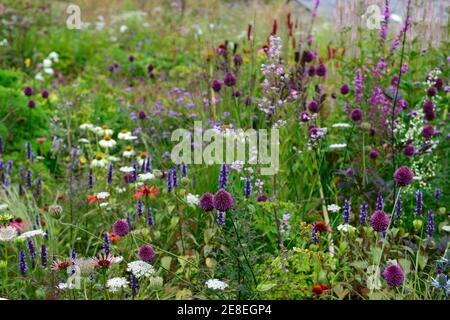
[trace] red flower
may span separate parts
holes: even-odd
[[[95,202],[101,203],[102,199],[98,198],[96,197],[98,196],[93,196],[87,195],[88,201],[89,201],[89,205]]]
[[[160,192],[161,191],[153,186],[149,187],[148,186],[144,186],[139,189],[138,192],[133,195],[134,198],[138,199],[142,197],[142,196],[147,197],[155,198]]]
[[[120,240],[121,238],[121,237],[113,232],[109,232],[108,235],[109,240],[113,243],[114,243]]]
[[[315,285],[314,287],[313,285],[312,291],[314,294],[319,295],[323,293],[323,290],[321,286],[319,285]]]
[[[325,223],[324,221],[317,221],[315,226],[317,231],[320,232],[333,232],[333,230],[328,227]]]

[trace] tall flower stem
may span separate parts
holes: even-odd
[[[245,253],[240,237],[240,235],[238,231],[238,229],[233,218],[231,216],[231,218],[233,225],[234,230],[240,247],[242,251],[244,258],[249,268],[252,275],[253,280],[255,285],[255,288],[258,284],[253,269],[246,254]]]
[[[403,72],[402,73],[402,68],[404,59],[404,55],[406,40],[406,36],[408,29],[408,25],[409,21],[410,13],[411,0],[408,0],[406,16],[406,20],[402,36],[402,45],[400,57],[400,64],[399,68],[398,81],[396,85],[395,91],[395,95],[391,111],[391,144],[393,156],[392,161],[393,167],[394,172],[397,164],[396,153],[396,145],[394,129],[395,117],[395,112],[398,100],[399,89]],[[394,188],[393,199],[396,199],[396,186],[394,183]]]
[[[280,223],[277,214],[277,210],[275,206],[274,205],[273,211],[276,224],[278,240],[280,248],[281,249],[283,249],[283,242],[280,227]],[[273,196],[274,200],[276,199],[277,187],[277,175],[275,174],[273,178]]]

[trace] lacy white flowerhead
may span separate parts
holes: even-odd
[[[228,286],[228,284],[217,279],[210,279],[206,281],[206,286],[211,289],[216,290],[223,290],[227,288]]]
[[[112,293],[119,291],[120,289],[124,289],[128,288],[129,283],[127,279],[123,277],[116,277],[108,280],[106,286],[108,287],[109,291],[110,292],[114,292]]]

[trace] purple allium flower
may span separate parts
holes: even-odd
[[[412,183],[414,176],[413,172],[407,167],[406,166],[402,166],[396,170],[393,177],[394,177],[394,181],[400,186],[406,186]]]
[[[389,225],[390,221],[388,214],[381,210],[376,210],[372,216],[371,215],[370,222],[372,227],[375,231],[385,233]]]
[[[152,208],[148,208],[147,215],[147,221],[146,219],[147,226],[151,226],[155,224],[155,223],[153,215],[153,210]]]
[[[438,78],[438,80],[437,78],[435,82],[435,86],[438,90],[442,90],[444,83],[442,79]]]
[[[225,189],[228,184],[228,178],[229,172],[227,164],[223,163],[221,166],[221,168],[219,174],[219,189]]]
[[[431,87],[427,90],[427,94],[429,98],[430,96],[430,98],[435,96],[437,92],[436,89],[437,88]]]
[[[316,68],[315,67],[311,65],[308,69],[308,75],[311,77],[315,76],[316,72]]]
[[[434,136],[435,132],[434,126],[428,125],[422,129],[422,136],[423,136],[425,140],[429,140]]]
[[[434,233],[435,228],[434,221],[434,217],[433,210],[429,210],[428,213],[427,218],[427,233],[428,237],[432,238]]]
[[[225,213],[221,211],[217,211],[217,221],[218,225],[223,226],[225,225]]]
[[[238,90],[237,90],[233,92],[233,96],[236,98],[239,98],[241,96],[241,92]]]
[[[316,74],[320,77],[325,77],[327,73],[327,69],[325,65],[322,63],[320,64],[319,65],[316,70]]]
[[[28,97],[32,95],[33,95],[33,89],[30,87],[25,87],[23,91],[24,95]]]
[[[424,103],[423,108],[423,110],[425,114],[434,112],[434,105],[433,101],[429,100],[428,100]]]
[[[311,117],[310,116],[307,112],[301,112],[300,117],[300,121],[305,123],[310,121]]]
[[[44,243],[43,245],[42,243],[40,253],[41,260],[41,264],[44,268],[47,267],[48,263],[48,254],[47,249]]]
[[[138,115],[141,120],[143,120],[147,118],[147,116],[145,112],[144,111],[140,111]]]
[[[232,208],[234,204],[234,200],[232,195],[228,192],[223,189],[220,189],[214,196],[213,201],[214,207],[218,210],[224,212],[225,212]]]
[[[384,201],[383,196],[381,192],[379,192],[377,196],[376,209],[377,210],[383,210],[384,205]]]
[[[154,66],[151,64],[150,63],[147,67],[148,72],[152,72],[154,70]]]
[[[224,80],[223,81],[225,85],[231,87],[235,85],[236,83],[236,77],[231,72],[227,72],[224,76]]]
[[[19,253],[19,270],[21,273],[21,274],[25,276],[27,272],[28,268],[26,261],[25,252],[22,248]]]
[[[306,63],[309,63],[313,61],[315,57],[315,55],[310,51],[304,51],[304,58]]]
[[[238,68],[242,65],[243,61],[243,59],[241,55],[237,54],[236,54],[233,59],[233,61],[234,65]]]
[[[344,207],[343,212],[344,223],[347,224],[350,222],[351,218],[351,206],[350,201],[346,199],[344,203]]]
[[[264,194],[260,194],[257,198],[257,202],[266,202],[268,199],[268,197]]]
[[[308,107],[309,111],[314,112],[312,113],[317,113],[319,110],[319,103],[318,105],[317,101],[313,100],[309,103]]]
[[[142,200],[139,199],[137,202],[136,209],[136,215],[140,217],[142,215],[143,211],[143,204]]]
[[[44,99],[47,99],[49,96],[49,92],[47,90],[43,90],[41,93],[41,97]]]
[[[138,255],[139,255],[139,257],[142,261],[149,262],[153,260],[156,255],[156,254],[152,246],[148,244],[145,244],[140,247]]]
[[[402,218],[402,203],[401,198],[398,198],[396,205],[396,218],[399,220],[403,219]]]
[[[29,100],[28,105],[29,108],[32,109],[36,107],[36,104],[34,100]]]
[[[214,196],[210,193],[207,192],[200,197],[199,201],[199,205],[202,210],[206,212],[212,211],[214,208]]]
[[[128,58],[129,61],[132,62],[136,59],[135,58],[134,55],[130,55]]]
[[[252,187],[251,183],[250,178],[247,177],[245,181],[245,196],[248,200],[249,199],[251,195]]]
[[[122,237],[128,234],[129,232],[129,227],[127,221],[124,219],[118,219],[113,225],[112,230],[113,228],[113,232],[121,237]]]
[[[350,88],[348,84],[345,84],[340,87],[340,92],[342,95],[346,95],[350,92]]]
[[[423,207],[423,193],[419,190],[417,190],[416,193],[416,206],[414,210],[414,212],[416,216],[421,215]]]
[[[436,119],[436,114],[433,112],[429,113],[426,113],[425,115],[425,119],[428,121],[432,121]]]
[[[436,188],[434,194],[436,200],[439,201],[441,200],[441,190],[440,188]]]
[[[369,154],[369,157],[373,160],[374,160],[378,159],[379,153],[377,150],[371,150]]]
[[[211,85],[212,89],[216,92],[219,92],[221,89],[222,85],[220,81],[216,79],[214,80],[213,80]]]
[[[403,152],[405,156],[410,157],[414,155],[415,153],[415,149],[413,145],[412,144],[408,144],[405,148]]]
[[[350,115],[352,120],[356,122],[357,122],[361,121],[362,117],[362,112],[360,108],[354,108],[356,109],[352,110],[351,115]]]
[[[247,106],[251,105],[252,101],[251,97],[250,96],[246,96],[244,99],[244,104]]]
[[[111,245],[109,237],[107,233],[104,233],[103,236],[103,246],[102,244],[103,251],[105,255],[109,255],[110,251],[110,247]]]
[[[383,272],[383,276],[386,281],[390,287],[394,287],[402,285],[404,281],[404,272],[402,268],[399,265],[395,264],[391,264],[385,268]]]
[[[360,222],[363,226],[364,225],[366,224],[367,214],[368,205],[364,202],[361,204],[360,211]]]

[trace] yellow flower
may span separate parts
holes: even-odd
[[[31,63],[31,59],[30,58],[26,58],[24,61],[24,63],[26,67],[30,67]]]
[[[79,159],[81,165],[82,163],[82,165],[86,163],[86,158],[84,156],[80,156]]]

